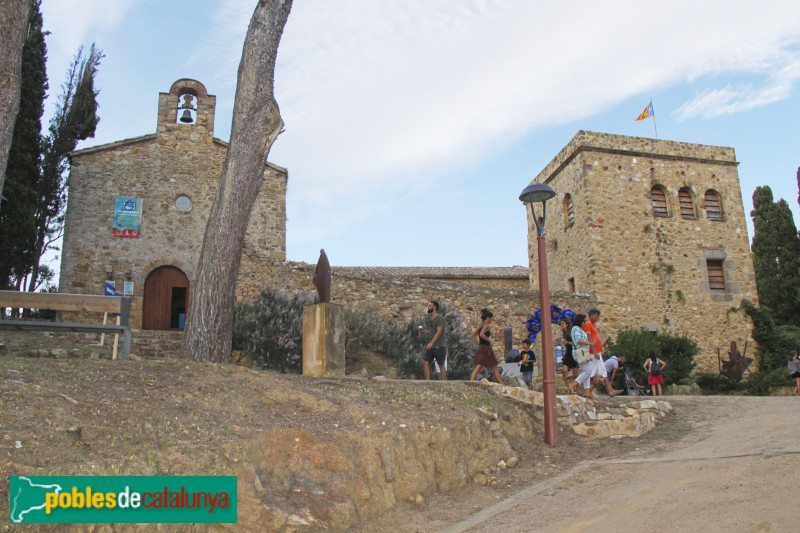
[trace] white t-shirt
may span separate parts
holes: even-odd
[[[604,361],[605,368],[608,375],[611,376],[614,370],[619,368],[619,364],[618,360],[616,356],[612,356]]]

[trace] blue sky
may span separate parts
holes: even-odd
[[[796,171],[800,162],[800,95],[800,1],[653,1],[407,0],[387,3],[370,0],[296,0],[279,51],[275,93],[287,128],[272,148],[269,160],[289,169],[287,253],[289,259],[315,263],[323,246],[334,265],[489,266],[527,265],[525,210],[517,195],[579,130],[654,137],[653,120],[634,120],[652,98],[661,139],[734,147],[736,151],[745,210],[749,214],[753,189],[766,184],[788,201],[798,222]],[[215,136],[228,140],[241,45],[256,0],[43,0],[44,23],[48,31],[48,70],[53,98],[77,47],[95,42],[106,52],[98,77],[101,122],[95,138],[82,143],[81,148],[155,132],[157,95],[181,77],[198,79],[217,97]]]

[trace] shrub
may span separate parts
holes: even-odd
[[[291,295],[279,290],[263,290],[256,301],[238,306],[234,314],[233,347],[246,352],[255,359],[261,368],[279,371],[300,373],[302,369],[302,308],[317,301],[313,295],[301,292]],[[349,307],[345,307],[345,354],[352,353],[364,349],[382,354],[393,362],[401,376],[422,376],[422,356],[427,336],[420,335],[418,327],[423,324],[422,319],[411,320],[404,323],[397,323],[382,318],[376,310]],[[456,312],[444,314],[449,355],[447,376],[457,380],[467,377],[472,369],[472,356],[476,349],[464,327],[460,315]]]
[[[302,371],[302,308],[315,302],[317,298],[309,293],[300,292],[290,295],[281,290],[265,289],[254,302],[237,306],[234,315],[233,340],[233,348],[245,351],[254,358],[261,368],[285,372],[293,372],[298,373]]]
[[[747,380],[742,382],[745,388],[746,394],[753,395],[764,396],[769,395],[772,389],[791,386],[792,381],[785,367],[775,369],[766,369],[750,374]]]
[[[737,392],[744,392],[746,388],[743,382],[737,383],[732,381],[727,377],[719,373],[707,372],[695,374],[694,380],[705,394],[717,395],[720,394],[729,394]]]
[[[753,320],[753,338],[758,344],[756,355],[758,362],[759,371],[786,368],[787,354],[800,346],[800,327],[792,325],[775,325],[771,310],[765,307],[758,307],[746,300],[742,300],[741,307]]]
[[[647,373],[643,367],[649,351],[655,351],[667,365],[663,373],[665,384],[687,382],[694,366],[694,357],[700,351],[697,343],[685,336],[675,336],[667,334],[653,333],[643,329],[625,329],[618,332],[616,340],[612,339],[604,346],[606,358],[612,355],[625,357],[635,379],[640,383],[646,383]]]

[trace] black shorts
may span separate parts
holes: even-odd
[[[796,379],[799,378],[800,378],[800,372],[795,372],[791,374],[791,377]]]
[[[435,359],[440,366],[444,365],[446,354],[446,347],[436,347],[426,350],[422,360],[431,363]]]
[[[571,354],[567,355],[566,352],[562,357],[562,365],[567,367],[567,368],[571,370],[572,369],[579,368],[579,366]]]

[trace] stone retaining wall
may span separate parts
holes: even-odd
[[[556,406],[559,425],[568,426],[576,433],[583,436],[598,438],[611,438],[638,437],[653,429],[659,419],[663,419],[672,409],[670,402],[651,400],[637,400],[622,402],[601,403],[574,395],[558,395]],[[513,400],[540,408],[544,408],[544,393],[517,387],[510,387],[482,380],[481,385],[490,389],[495,393]]]

